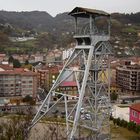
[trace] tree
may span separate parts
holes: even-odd
[[[29,95],[28,95],[24,97],[22,101],[30,104],[30,105],[34,105],[35,104],[35,100],[33,99],[34,98]]]
[[[28,65],[29,63],[29,61],[27,59],[25,62],[25,65]]]
[[[21,66],[21,65],[18,59],[14,59],[13,62],[13,67],[16,68],[20,68]]]
[[[49,50],[50,49],[54,46],[52,45],[56,43],[55,42],[56,39],[52,34],[48,33],[43,33],[37,37],[37,38],[36,46],[39,48],[46,48],[46,46]]]
[[[0,43],[5,44],[9,43],[10,41],[8,37],[5,33],[0,32]]]
[[[29,95],[28,95],[23,98],[23,102],[30,102],[32,99],[33,98]]]
[[[8,60],[9,63],[13,63],[14,59],[13,56],[10,56]]]
[[[25,138],[27,135],[27,128],[28,128],[31,117],[31,114],[26,115],[28,116],[23,117],[20,115],[12,116],[5,121],[1,121],[0,124],[0,139],[3,140],[25,140]]]
[[[110,97],[112,101],[116,101],[118,97],[118,96],[119,95],[114,92],[110,94]]]
[[[32,65],[30,64],[26,65],[22,65],[22,67],[28,69],[28,70],[32,70]]]
[[[4,52],[6,47],[10,47],[11,46],[11,42],[8,37],[5,33],[0,32],[0,51],[3,52]]]

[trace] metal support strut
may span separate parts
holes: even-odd
[[[64,133],[66,139],[71,140],[85,138],[95,140],[106,139],[106,140],[110,138],[109,126],[110,108],[110,96],[109,92],[110,86],[110,67],[109,56],[111,53],[111,47],[108,41],[110,37],[110,31],[108,31],[106,35],[105,32],[99,32],[96,24],[95,26],[97,17],[105,17],[105,20],[110,20],[110,15],[102,11],[91,10],[84,8],[77,7],[69,14],[75,17],[76,21],[76,33],[74,37],[77,42],[76,46],[72,54],[68,59],[59,75],[39,109],[37,113],[32,121],[30,128],[34,126],[43,116],[51,116],[51,112],[57,108],[61,111],[65,112],[65,118],[66,128]],[[70,81],[71,78],[76,84],[77,88],[78,89],[73,92],[66,91],[62,91],[60,87],[62,83],[66,81]],[[78,17],[89,19],[89,21],[86,25],[86,30],[82,29],[81,30],[84,34],[78,31]],[[107,29],[110,30],[110,24],[109,24]],[[57,97],[57,100],[54,100],[54,97]],[[83,132],[78,132],[79,129]],[[78,133],[80,134],[80,138],[79,137]],[[89,23],[89,28],[87,26]],[[111,23],[107,22],[106,23]]]

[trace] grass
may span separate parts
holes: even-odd
[[[140,134],[136,134],[135,132],[130,131],[125,128],[113,125],[111,121],[111,134],[112,140],[140,140]]]
[[[134,133],[136,132],[130,131],[126,128],[120,127],[116,125],[115,126],[111,120],[110,124],[111,128],[111,140],[140,140],[140,133],[138,134]],[[42,119],[41,123],[43,123],[44,125],[44,123],[49,125],[50,124],[59,125],[65,128],[66,126],[65,122],[66,122],[65,118],[56,118],[50,117],[46,117]],[[82,135],[87,135],[89,132],[90,131],[84,128],[84,129],[81,128]],[[9,118],[18,117],[19,115],[8,115],[6,116],[7,120]],[[21,117],[21,119],[25,118],[25,116],[20,115]],[[1,115],[1,117],[5,117],[3,116]]]
[[[116,127],[111,121],[111,140],[140,140],[140,134],[136,134],[135,132],[131,131],[130,131],[126,128],[120,127],[116,125]],[[63,118],[46,118],[41,122],[46,123],[51,124],[49,123],[53,122],[53,124],[57,124],[65,126],[65,119]],[[85,135],[89,134],[90,131],[85,129],[83,130],[84,134]]]

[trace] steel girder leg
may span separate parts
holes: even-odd
[[[76,131],[78,124],[78,122],[80,114],[80,110],[82,106],[82,102],[84,97],[86,85],[89,74],[89,71],[91,63],[93,53],[94,47],[95,46],[91,46],[89,50],[88,58],[87,63],[86,67],[85,65],[85,70],[82,84],[79,95],[79,98],[76,112],[74,121],[72,130],[70,135],[69,140],[73,140],[74,139],[74,135]]]

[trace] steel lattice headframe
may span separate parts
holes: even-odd
[[[74,36],[77,41],[77,44],[72,54],[68,59],[63,68],[52,87],[49,92],[43,103],[32,121],[31,127],[35,125],[43,116],[48,115],[49,117],[51,111],[57,108],[65,112],[66,132],[66,139],[71,140],[78,138],[78,130],[81,129],[83,130],[82,135],[89,136],[90,134],[90,139],[109,139],[109,134],[110,128],[109,124],[110,110],[110,67],[109,57],[111,53],[111,47],[108,41],[110,37],[110,31],[106,34],[100,33],[102,32],[97,32],[97,28],[95,25],[95,18],[96,20],[95,13],[86,12],[87,16],[89,19],[89,31],[84,31],[84,34],[79,34]],[[77,85],[77,94],[69,93],[64,93],[58,90],[60,84],[68,80],[72,76]],[[81,13],[85,11],[81,11],[86,9],[78,9],[78,7],[72,11],[71,15],[75,14],[76,24],[76,31],[77,29],[77,16],[82,17]],[[60,97],[55,101],[53,100],[55,96]],[[70,101],[69,98],[75,99]],[[104,15],[98,15],[99,17]],[[96,27],[96,33],[94,29],[95,29]],[[62,103],[64,105],[59,105]]]

